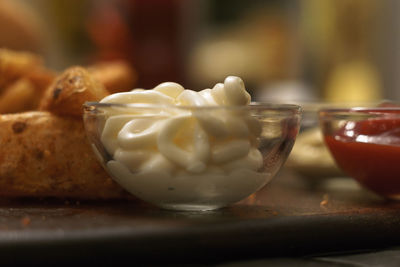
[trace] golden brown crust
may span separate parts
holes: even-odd
[[[0,98],[0,114],[13,113],[35,109],[37,107],[40,100],[40,95],[36,91],[34,84],[30,80],[22,78],[15,82],[9,86],[1,93]]]
[[[137,80],[137,75],[135,71],[127,62],[121,61],[114,61],[112,62],[108,62],[98,63],[94,65],[89,68],[89,72],[93,75],[95,79],[99,80],[106,88],[110,93],[114,93],[118,92],[129,91],[133,89],[135,84]]]
[[[0,49],[0,92],[13,82],[19,78],[30,72],[34,69],[42,65],[42,58],[35,54],[27,52],[20,52],[4,49]]]
[[[0,115],[0,197],[46,197],[92,199],[103,199],[124,198],[128,196],[122,188],[113,182],[98,162],[93,153],[85,135],[82,120],[65,117],[60,117],[47,112],[34,111],[16,114]]]
[[[14,113],[32,110],[37,110],[41,99],[46,89],[54,78],[55,74],[43,68],[38,68],[26,74],[24,77],[20,78],[6,87],[0,94],[0,114]]]
[[[38,108],[38,104],[46,89],[55,78],[55,73],[45,68],[42,64],[42,57],[32,53],[15,51],[4,49],[0,49],[0,113],[4,114],[5,113],[22,112],[28,110],[34,110]]]
[[[37,93],[41,95],[39,96],[42,97],[44,93],[56,77],[56,73],[51,70],[47,69],[43,67],[37,67],[25,75],[24,79],[25,78],[32,82],[34,85]]]
[[[109,93],[100,82],[95,79],[85,68],[76,66],[69,68],[56,78],[46,91],[41,101],[39,108],[41,110],[48,110],[55,114],[81,117],[83,113],[83,104],[87,101],[98,101],[108,95]]]

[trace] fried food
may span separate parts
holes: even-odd
[[[69,68],[56,78],[46,91],[41,101],[39,108],[41,110],[48,110],[55,114],[81,117],[83,112],[82,105],[87,101],[98,101],[108,95],[109,93],[102,84],[93,77],[85,68],[77,66]]]
[[[105,86],[107,90],[111,93],[113,93],[132,90],[137,80],[137,75],[135,71],[127,62],[121,61],[116,61],[112,62],[108,62],[98,63],[90,67],[89,68],[90,73]]]
[[[24,52],[20,52],[4,49],[0,49],[0,114],[9,113],[20,112],[37,109],[40,100],[49,84],[54,80],[55,73],[45,68],[42,64],[42,58],[35,54]]]
[[[33,54],[16,52],[0,49],[0,114],[0,148],[0,196],[16,198],[23,197],[47,197],[85,199],[102,199],[131,198],[130,194],[127,193],[109,177],[97,160],[87,140],[82,121],[83,105],[85,101],[98,101],[110,94],[102,83],[111,88],[124,90],[132,85],[136,77],[127,66],[119,63],[115,65],[102,65],[92,74],[86,69],[82,67],[71,67],[55,78],[55,73],[43,67],[41,58]],[[43,111],[33,111],[21,113],[14,113],[29,110],[33,110],[38,108]],[[100,77],[101,82],[95,78]]]
[[[4,90],[0,96],[0,114],[13,113],[35,109],[37,107],[40,100],[40,95],[36,94],[36,89],[33,83],[29,80],[24,78],[15,82]]]
[[[324,143],[322,134],[319,127],[315,127],[307,130],[299,134],[299,135],[288,159],[286,165],[305,177],[330,177],[339,176],[342,174]]]
[[[51,83],[53,82],[56,77],[56,73],[50,70],[43,67],[38,67],[27,73],[24,77],[25,78],[30,80],[34,85],[37,93],[41,95],[39,96],[42,97],[42,96]]]
[[[9,85],[21,77],[32,71],[32,70],[41,66],[43,61],[41,57],[35,54],[27,52],[20,52],[4,49],[0,49],[0,92],[4,90]]]
[[[0,93],[0,114],[3,114],[21,112],[31,110],[36,110],[45,91],[48,86],[54,78],[54,74],[48,70],[42,69],[36,69],[14,82],[10,85],[6,87],[4,91]]]
[[[123,189],[112,181],[98,162],[85,136],[82,120],[69,117],[56,116],[48,112],[33,111],[24,113],[0,115],[0,196],[9,197],[47,197],[89,199],[103,199],[124,198],[128,196]]]
[[[36,110],[40,101],[46,89],[53,80],[55,76],[55,73],[45,68],[42,64],[42,58],[35,54],[24,52],[20,52],[4,49],[0,49],[0,114],[9,113],[20,112],[28,110]]]

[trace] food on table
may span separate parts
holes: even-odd
[[[213,173],[219,171],[223,172],[234,169],[235,164],[246,169],[257,171],[262,165],[262,156],[256,145],[256,140],[261,130],[260,124],[249,115],[245,116],[238,115],[233,112],[216,110],[213,116],[205,113],[186,110],[173,109],[169,111],[165,108],[164,112],[169,114],[155,116],[145,109],[138,114],[123,114],[112,110],[105,124],[101,139],[107,150],[117,162],[121,163],[132,172],[141,172],[145,173],[154,169],[164,170],[166,174],[179,171],[186,175],[193,173],[209,174],[211,167]],[[158,86],[153,90],[134,90],[130,92],[111,95],[103,99],[100,103],[124,103],[161,104],[183,106],[212,106],[223,105],[228,106],[247,105],[250,101],[250,95],[245,91],[242,80],[235,77],[228,77],[223,84],[219,84],[212,89],[208,89],[198,92],[187,90],[175,83],[165,83]]]
[[[130,89],[136,80],[136,75],[133,69],[123,61],[102,63],[93,65],[89,70],[79,66],[69,68],[56,77],[55,72],[43,66],[43,59],[38,55],[32,53],[0,49],[0,115],[0,153],[0,196],[7,197],[50,197],[90,199],[105,198],[124,198],[129,195],[109,177],[95,158],[84,131],[82,119],[82,104],[87,101],[98,101],[110,94],[107,88],[114,92]],[[43,111],[27,112],[22,111],[33,111],[39,109]]]
[[[36,68],[42,66],[43,62],[42,58],[35,54],[27,52],[18,52],[10,50],[4,49],[0,49],[0,92],[4,90],[6,87],[19,78],[27,74]]]
[[[101,94],[100,99],[111,93],[126,91],[132,89],[137,79],[135,71],[129,64],[122,60],[98,63],[90,66],[88,70],[81,67],[70,68],[68,73],[54,81],[56,73],[43,65],[43,60],[41,56],[28,52],[15,51],[4,49],[0,49],[0,114],[12,113],[42,109],[52,109],[54,113],[79,116],[82,115],[82,100],[88,91],[83,87],[87,86],[99,89],[90,93]],[[64,110],[62,106],[66,100],[75,103],[73,110]],[[53,95],[47,95],[42,99],[44,94],[49,86],[53,86]],[[70,91],[72,82],[81,83],[80,86],[74,84],[75,92]],[[66,105],[72,107],[71,103]],[[38,107],[41,101],[41,108]],[[52,96],[59,96],[55,98]]]
[[[342,174],[336,165],[330,153],[323,140],[323,137],[319,127],[313,127],[315,128],[308,129],[300,133],[296,140],[296,142],[288,159],[286,165],[297,172],[304,177],[313,178],[317,178],[338,176]]]
[[[73,118],[59,116],[46,112],[33,111],[24,113],[0,115],[0,197],[46,197],[92,199],[105,199],[126,197],[127,195],[119,186],[112,181],[97,161],[86,138],[81,120]]]
[[[37,108],[38,104],[47,87],[55,77],[54,73],[43,66],[41,57],[35,54],[24,52],[18,52],[4,49],[0,49],[0,114],[12,113],[38,109]]]
[[[36,89],[33,83],[28,79],[22,78],[13,83],[4,90],[0,97],[0,114],[10,113],[14,113],[26,110],[33,110],[37,107],[39,99],[37,97]]]
[[[82,103],[86,101],[97,101],[109,94],[102,84],[94,79],[88,71],[81,67],[73,67],[63,72],[45,92],[45,96],[42,100],[41,112],[37,111],[0,115],[0,197],[53,197],[64,198],[97,199],[124,198],[129,196],[123,189],[110,179],[95,157],[86,137],[81,116],[82,110]],[[38,86],[45,84],[49,75],[42,75],[43,71],[38,68],[37,72],[30,72],[9,85],[13,90],[3,92],[3,98],[0,97],[0,107],[8,107],[8,111],[16,111],[22,109],[20,103],[28,105],[25,101],[31,100],[30,104],[33,109],[38,94]]]
[[[168,209],[199,210],[215,209],[240,200],[255,192],[271,179],[287,157],[298,131],[299,121],[298,106],[249,105],[250,96],[245,89],[242,79],[230,76],[210,89],[205,89],[198,92],[186,89],[180,85],[172,82],[163,83],[150,90],[136,89],[129,92],[113,94],[96,103],[86,103],[85,122],[88,135],[94,146],[96,153],[101,156],[102,163],[116,181],[133,194],[144,200]]]
[[[43,61],[41,57],[35,54],[26,52],[18,52],[4,49],[0,49],[0,114],[20,112],[24,111],[37,109],[38,104],[44,92],[55,76],[53,72],[45,68],[42,63]]]
[[[124,61],[118,60],[119,61],[103,62],[97,63],[87,68],[94,78],[101,82],[110,93],[114,93],[119,92],[128,91],[133,89],[137,79],[137,75],[135,71],[128,63]]]
[[[55,78],[57,75],[54,71],[47,68],[43,66],[39,66],[33,69],[24,76],[19,79],[23,79],[25,78],[29,80],[29,81],[33,83],[40,98],[41,97],[42,97],[44,93],[47,89],[48,87]]]
[[[400,195],[400,178],[399,180],[400,166],[399,162],[400,154],[400,112],[398,108],[390,109],[389,110],[375,109],[361,110],[352,112],[352,116],[367,116],[369,117],[361,120],[349,120],[333,132],[326,131],[325,136],[325,141],[339,166],[349,175],[353,177],[359,182],[367,188],[377,193],[390,198],[398,198]]]
[[[66,70],[54,80],[54,81],[47,90],[41,101],[39,109],[44,110],[48,110],[59,115],[69,115],[81,117],[83,112],[82,107],[86,101],[92,101],[101,99],[110,94],[109,93],[102,84],[97,80],[83,67],[71,67]]]

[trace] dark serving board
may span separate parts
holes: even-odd
[[[162,210],[140,202],[82,202],[46,200],[38,200],[3,201],[0,205],[0,258],[3,263],[26,262],[71,262],[76,260],[90,262],[113,263],[127,259],[131,262],[163,263],[170,262],[202,262],[245,259],[251,257],[286,256],[306,255],[350,250],[371,249],[400,245],[400,203],[386,201],[358,187],[356,183],[347,178],[325,179],[318,183],[308,181],[304,178],[297,177],[286,171],[281,173],[268,185],[256,194],[233,206],[210,212],[176,212]]]

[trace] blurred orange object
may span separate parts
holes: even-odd
[[[38,52],[43,51],[45,35],[42,26],[43,23],[38,15],[27,5],[15,0],[10,1],[2,0],[0,3],[0,47],[4,47],[12,49]]]
[[[31,71],[37,67],[42,66],[42,62],[43,62],[41,57],[35,54],[26,52],[19,52],[6,49],[0,49],[0,91],[5,89],[6,86],[17,80],[17,79]]]
[[[96,79],[102,83],[110,93],[114,93],[119,92],[132,90],[135,85],[137,80],[137,76],[136,71],[132,68],[128,62],[120,60],[116,61],[106,62],[100,62],[93,65],[89,67],[89,71],[94,77]]]
[[[0,99],[0,114],[20,112],[28,110],[32,110],[36,108],[38,104],[39,100],[38,95],[35,91],[35,86],[27,79],[20,79],[5,89],[5,91],[1,94]]]

